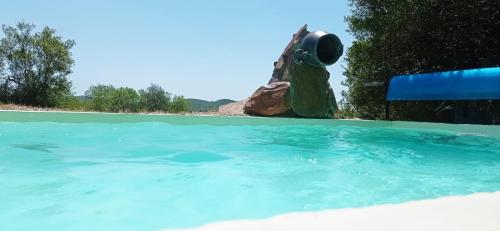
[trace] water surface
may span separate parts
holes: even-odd
[[[455,126],[451,129],[429,129],[429,123],[424,126],[395,126],[386,123],[304,120],[207,117],[147,116],[49,113],[12,113],[0,112],[0,230],[158,230],[166,228],[190,227],[222,220],[262,218],[288,212],[309,211],[337,208],[362,207],[386,203],[397,203],[415,200],[500,190],[500,139],[490,135],[470,131],[471,126]]]

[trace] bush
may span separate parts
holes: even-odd
[[[112,97],[113,91],[116,89],[111,85],[94,85],[96,86],[92,86],[85,92],[85,96],[89,98],[90,102],[90,109],[94,111],[107,112],[111,112],[112,110]]]
[[[182,96],[174,96],[171,105],[171,112],[177,113],[180,112],[184,112],[188,111],[189,107],[190,104],[188,100],[187,100]]]
[[[126,87],[121,87],[112,91],[111,96],[111,111],[114,112],[136,112],[140,111],[140,99],[138,94],[134,89]]]
[[[86,109],[83,101],[79,99],[79,97],[71,95],[63,95],[58,98],[55,106],[57,108],[68,110],[77,111],[86,111]]]
[[[167,112],[170,108],[171,94],[167,92],[160,86],[156,84],[152,84],[148,88],[139,90],[140,100],[141,104],[143,108],[142,109],[149,112]]]

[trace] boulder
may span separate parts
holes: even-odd
[[[218,109],[218,113],[222,115],[241,116],[246,115],[243,109],[248,100],[248,98],[245,99],[237,102],[230,103],[225,105],[221,105]]]
[[[260,87],[248,100],[244,106],[244,112],[251,115],[272,116],[278,116],[290,114],[289,95],[290,82],[281,81],[279,82],[274,82],[270,84]]]

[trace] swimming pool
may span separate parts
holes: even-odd
[[[500,128],[492,126],[454,125],[420,123],[227,117],[98,114],[94,113],[56,113],[0,112],[0,230],[159,230],[168,228],[191,227],[223,220],[262,218],[289,212],[312,211],[337,208],[358,207],[481,192],[500,191]]]

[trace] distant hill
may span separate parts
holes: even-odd
[[[187,99],[190,103],[189,111],[196,112],[210,112],[217,111],[219,107],[220,106],[235,102],[237,102],[236,101],[229,99],[222,99],[214,101],[209,101],[198,99]],[[79,100],[84,101],[89,100],[88,96],[79,95],[81,96],[77,96]]]
[[[204,112],[217,111],[219,106],[224,105],[231,103],[236,102],[236,101],[228,99],[222,99],[214,101],[209,101],[197,99],[187,99],[190,103],[190,105],[189,110],[193,112]]]

